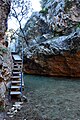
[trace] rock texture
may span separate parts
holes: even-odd
[[[5,106],[5,94],[10,84],[10,80],[12,71],[12,60],[11,55],[9,51],[6,47],[1,44],[0,45],[0,106],[3,105]]]
[[[24,71],[27,73],[46,75],[55,76],[67,76],[76,77],[80,77],[80,31],[78,32],[73,33],[68,36],[64,36],[56,38],[49,40],[47,38],[46,42],[42,42],[39,44],[36,43],[34,46],[30,46],[26,51],[25,49],[26,53],[24,53]]]
[[[47,75],[54,76],[63,76],[80,77],[80,13],[80,9],[79,5],[80,1],[78,0],[45,0],[47,1],[42,0],[42,10],[38,13],[34,13],[28,21],[23,30],[24,30],[25,35],[29,45],[28,47],[24,48],[24,70],[26,73],[33,74]]]
[[[7,21],[8,15],[10,11],[10,0],[0,0],[0,40],[1,42],[4,38],[5,31],[7,30]]]
[[[44,20],[40,15],[38,12],[34,12],[26,24],[23,30],[25,35],[27,39],[27,41],[32,40],[30,39],[35,39],[39,36],[42,36],[44,34],[51,33],[52,32],[50,28],[49,27],[48,23],[44,21]],[[26,30],[26,28],[27,28],[27,29]]]
[[[10,0],[0,0],[0,106],[3,105],[5,106],[5,95],[7,87],[8,85],[9,87],[9,83],[8,83],[10,79],[11,73],[11,63],[12,65],[11,59],[11,55],[8,49],[9,48],[7,48],[3,45],[4,41],[4,38],[5,32],[7,29],[7,20],[10,9]]]
[[[44,16],[44,12],[45,13],[46,18],[45,16],[47,22],[51,27],[55,33],[55,35],[59,34],[57,35],[69,34],[69,32],[73,32],[71,31],[75,30],[76,26],[79,24],[80,20],[80,1],[78,0],[46,0],[45,4],[44,5],[42,1],[42,11],[39,12],[42,13]],[[46,14],[45,11],[46,11],[47,11]],[[43,1],[45,0],[41,0]]]

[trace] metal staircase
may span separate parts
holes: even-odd
[[[22,60],[18,54],[12,54],[13,64],[13,68],[11,80],[11,85],[10,94],[11,98],[13,96],[18,97],[16,96],[21,96],[22,94],[22,89],[24,86],[23,78],[22,67]]]

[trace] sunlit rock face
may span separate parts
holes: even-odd
[[[4,38],[4,35],[7,28],[7,21],[8,15],[10,11],[10,0],[0,0],[0,40],[1,42]]]
[[[36,13],[34,17],[35,23],[36,24],[32,24],[34,23],[32,17],[29,20],[25,27],[26,37],[26,38],[28,41],[28,48],[27,46],[24,50],[24,70],[26,73],[33,74],[45,75],[54,76],[63,76],[80,77],[80,11],[80,1],[78,0],[42,0],[42,10],[38,13],[39,19],[36,19],[37,15]],[[37,27],[37,23],[40,21],[38,20],[42,20],[48,27],[46,28],[41,22]],[[41,34],[40,35],[40,31],[38,31],[41,26],[43,27],[41,28],[45,28],[43,33]],[[30,32],[30,39],[28,36]],[[35,33],[36,30],[36,35]]]

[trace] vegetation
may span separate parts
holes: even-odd
[[[7,48],[2,46],[0,46],[0,55],[2,55],[2,53],[6,53],[7,52]]]
[[[65,6],[66,4],[65,9],[65,11],[67,11],[71,8],[73,0],[65,0]]]
[[[0,106],[0,112],[3,112],[4,111],[4,107],[2,106]]]
[[[79,28],[80,28],[80,22],[79,22],[76,27]]]
[[[23,22],[25,18],[27,21],[29,10],[31,9],[30,5],[31,7],[31,3],[30,0],[12,0],[11,9],[9,17],[9,19],[13,19],[14,18],[18,24],[19,28],[18,29],[20,30],[22,34],[19,34],[19,32],[15,31],[14,34],[16,33],[17,35],[23,39],[26,43],[27,44],[28,44],[23,30],[22,27],[24,22]]]
[[[47,8],[43,8],[40,12],[41,13],[44,15],[48,14],[48,9]]]

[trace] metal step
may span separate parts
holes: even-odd
[[[13,61],[14,64],[17,64],[21,65],[22,64],[22,60],[21,62],[19,61]]]
[[[16,55],[12,55],[13,60],[18,61],[22,61],[21,57],[17,54]]]
[[[17,63],[12,66],[17,67],[19,66],[20,68],[22,65],[23,64],[19,64]]]
[[[19,76],[11,76],[12,79],[18,79],[22,76],[17,75]]]
[[[12,67],[21,69],[23,67],[20,65],[15,65]]]
[[[21,95],[21,92],[19,91],[12,91],[11,90],[10,95]]]
[[[17,83],[15,84],[20,83],[21,83],[21,81],[12,81],[12,83]]]
[[[13,68],[13,70],[21,71],[23,69],[21,68]]]
[[[13,72],[13,74],[21,74],[21,72]]]
[[[21,86],[11,86],[11,89],[17,89],[21,88]]]

